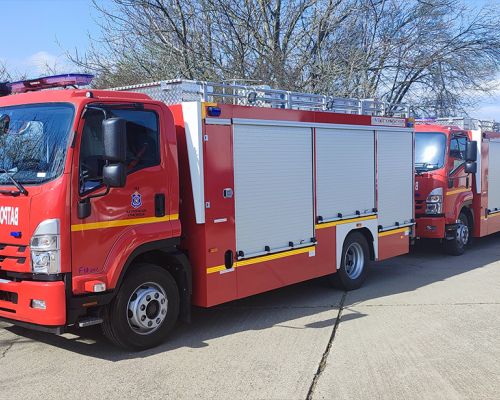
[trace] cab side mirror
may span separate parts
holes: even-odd
[[[125,164],[126,158],[126,145],[127,141],[126,130],[126,121],[121,118],[110,118],[103,121],[102,124],[104,144],[104,156],[106,160],[106,164],[103,168],[103,183],[110,187],[124,187],[126,182],[126,168]]]
[[[477,161],[477,157],[478,145],[477,141],[467,141],[465,158],[467,162],[473,162]]]
[[[469,174],[475,174],[477,171],[477,165],[476,161],[466,161],[464,169],[465,173]]]
[[[103,167],[103,183],[107,186],[114,188],[124,187],[126,183],[126,168],[124,163],[120,163],[116,164],[108,164]]]
[[[106,160],[112,163],[116,163],[125,162],[126,158],[126,121],[121,118],[110,118],[104,120],[102,123],[104,146],[104,156]]]

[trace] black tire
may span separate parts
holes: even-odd
[[[154,347],[163,342],[175,325],[179,314],[179,292],[175,281],[169,272],[156,265],[142,263],[134,266],[133,270],[126,276],[114,299],[105,309],[102,327],[104,335],[113,343],[120,347],[133,350],[142,350]],[[129,303],[134,295],[135,299],[142,298],[144,304],[148,305],[144,314],[149,312],[147,322],[151,318],[162,321],[152,328],[144,327],[140,334],[141,326],[133,327],[131,316],[135,315],[129,310]],[[160,300],[166,298],[166,306],[162,309],[159,301],[152,298],[158,294]],[[149,296],[148,304],[146,300],[148,290],[153,290],[153,297]],[[165,309],[165,314],[160,315]],[[139,297],[136,293],[142,293]]]
[[[332,277],[337,284],[343,289],[347,291],[354,290],[360,288],[366,279],[368,272],[370,260],[370,253],[368,243],[364,235],[359,232],[351,232],[346,238],[343,245],[340,267]],[[353,250],[357,257],[362,256],[361,267],[355,268],[356,272],[354,272],[352,263],[353,261]]]
[[[454,234],[454,238],[449,240],[445,239],[444,247],[447,254],[457,256],[464,254],[467,246],[470,242],[470,226],[468,217],[466,213],[462,211],[460,214],[458,219],[460,220],[463,227],[459,227]],[[467,230],[467,239],[464,243],[463,235],[460,233],[464,226]]]

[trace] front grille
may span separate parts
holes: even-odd
[[[18,294],[12,292],[0,290],[0,301],[11,302],[9,303],[17,304],[18,302]]]
[[[0,243],[0,270],[19,272],[27,272],[27,265],[29,268],[29,251],[28,246],[24,245],[19,245]]]

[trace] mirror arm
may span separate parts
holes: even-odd
[[[106,184],[106,190],[103,192],[96,194],[91,194],[83,198],[80,198],[78,202],[78,218],[83,219],[84,219],[91,215],[90,199],[97,198],[105,196],[110,192],[110,186]]]
[[[80,201],[88,199],[97,198],[105,196],[110,193],[110,186],[108,185],[104,185],[106,186],[106,190],[103,192],[96,194],[91,194],[87,196],[83,199],[80,199]]]
[[[109,110],[106,110],[105,108],[94,105],[92,103],[86,105],[82,116],[83,120],[85,117],[85,115],[88,110],[91,109],[102,112],[104,114],[104,118],[105,120],[109,118]]]

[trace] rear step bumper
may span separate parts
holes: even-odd
[[[44,327],[53,328],[64,326],[66,323],[66,302],[65,285],[63,281],[46,282],[44,281],[22,281],[18,282],[0,279],[0,318],[17,325],[28,324],[31,328],[36,329],[36,325]],[[38,300],[38,306],[41,302],[45,302],[45,308],[34,308],[33,300]]]

